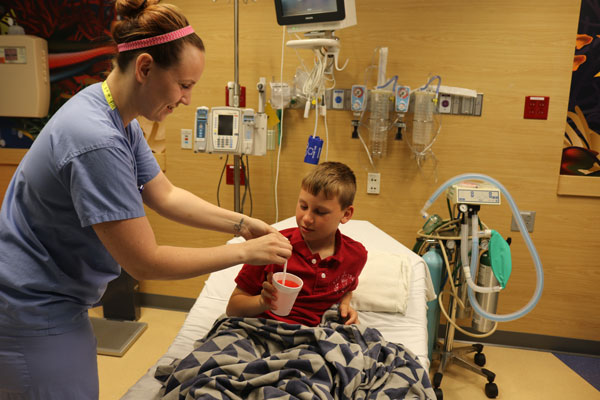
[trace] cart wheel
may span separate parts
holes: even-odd
[[[440,387],[443,376],[440,372],[436,372],[433,377],[433,382],[432,380],[433,386],[436,389]]]
[[[436,388],[435,387],[434,392],[436,396],[436,400],[443,400],[443,393],[441,388]]]
[[[486,363],[486,358],[484,353],[476,353],[474,356],[474,361],[476,365],[483,367]]]
[[[485,385],[485,393],[488,398],[496,398],[498,395],[498,387],[496,383],[490,382]]]

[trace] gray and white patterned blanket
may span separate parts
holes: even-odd
[[[170,365],[159,366],[154,376],[163,383],[161,394],[163,399],[427,399],[434,400],[435,396],[428,375],[410,351],[397,344],[386,342],[377,330],[355,325],[341,325],[336,307],[327,311],[318,327],[288,324],[273,320],[254,318],[229,318],[223,316],[217,320],[209,333],[195,344],[195,350],[184,359],[176,360]]]

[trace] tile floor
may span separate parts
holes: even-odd
[[[502,347],[487,346],[483,349],[487,360],[486,368],[496,373],[496,381],[499,391],[498,399],[522,400],[541,399],[547,400],[570,399],[600,400],[600,392],[555,357],[551,353]],[[187,313],[149,308],[142,308],[140,321],[148,323],[148,328],[123,357],[98,356],[100,387],[100,400],[115,400],[120,398],[156,361],[165,352],[184,322]],[[446,400],[467,400],[488,399],[484,393],[485,378],[452,364],[445,372],[441,387]],[[90,311],[90,315],[102,317],[101,310],[95,309]]]

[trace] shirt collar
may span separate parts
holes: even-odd
[[[288,238],[293,247],[294,250],[307,260],[313,258],[314,255],[309,248],[304,240],[302,236],[299,228],[297,228],[292,230],[291,234]],[[326,259],[330,262],[343,263],[343,248],[342,250],[343,243],[341,239],[341,233],[339,229],[337,229],[335,235],[335,250],[333,255]]]

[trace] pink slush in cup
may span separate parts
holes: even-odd
[[[283,277],[283,272],[278,272],[273,274],[273,284],[277,290],[277,300],[273,303],[276,308],[270,312],[280,316],[285,316],[289,315],[295,301],[295,300],[303,285],[302,279],[290,273],[286,273],[286,278],[285,282],[282,281]]]

